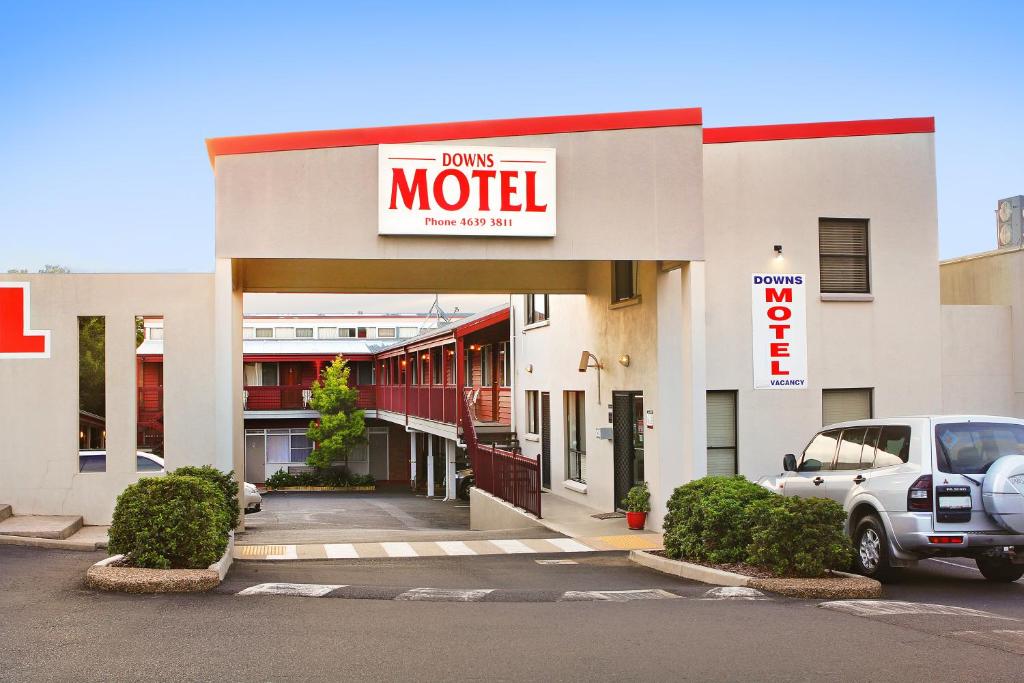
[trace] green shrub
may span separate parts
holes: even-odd
[[[674,559],[689,559],[714,563],[734,563],[746,560],[752,522],[750,508],[753,503],[775,497],[773,493],[741,476],[728,477],[705,477],[677,488],[667,503],[668,512],[663,523],[665,554]]]
[[[650,493],[646,482],[641,482],[631,487],[622,503],[623,507],[626,511],[633,512],[650,512]]]
[[[226,511],[221,490],[207,480],[196,477],[173,474],[163,477],[147,477],[126,488],[118,498],[109,535],[109,552],[125,554],[132,566],[163,569],[176,568],[206,568],[220,558],[227,545],[230,520]]]
[[[816,577],[823,575],[826,569],[847,569],[852,558],[852,545],[844,530],[846,514],[841,505],[833,500],[820,498],[776,497],[755,502],[751,507],[751,541],[748,551],[748,563],[768,569],[777,575]]]
[[[364,475],[352,474],[343,469],[319,471],[314,470],[295,473],[290,473],[284,470],[278,471],[266,478],[265,483],[270,488],[278,488],[294,486],[328,486],[332,487],[363,486],[374,485],[375,479],[370,475]]]
[[[238,525],[239,517],[238,484],[233,471],[224,473],[209,465],[205,465],[201,467],[192,466],[180,467],[172,473],[181,476],[194,476],[208,481],[216,486],[223,493],[226,511],[229,515],[231,530]]]

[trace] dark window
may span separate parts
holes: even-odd
[[[636,261],[613,261],[612,302],[615,303],[632,299],[637,296],[636,275]]]
[[[936,425],[936,446],[939,452],[938,469],[946,473],[978,474],[985,473],[994,462],[1005,455],[1024,454],[1024,426],[1010,423],[949,423]]]
[[[526,432],[532,434],[540,434],[540,425],[539,392],[532,390],[525,391],[527,412],[527,417]]]
[[[105,462],[106,454],[105,453],[81,455],[79,457],[80,472],[86,473],[99,472],[105,472]]]
[[[829,471],[833,469],[833,463],[840,434],[840,430],[832,430],[817,435],[804,451],[798,471],[806,472]]]
[[[909,457],[911,430],[909,426],[886,426],[882,428],[875,454],[873,468],[877,468],[906,463]]]
[[[502,342],[498,347],[498,357],[499,387],[509,387],[511,380],[511,356],[508,342]]]
[[[835,470],[856,470],[861,468],[862,453],[867,429],[862,427],[844,429],[840,440]]]
[[[566,416],[567,478],[582,483],[586,483],[586,442],[585,411],[585,393],[581,391],[567,391],[566,396]]]
[[[830,219],[819,219],[819,241],[820,287],[822,293],[870,293],[869,269],[868,220]]]
[[[525,320],[525,324],[528,325],[545,321],[549,319],[549,295],[545,294],[526,294]]]

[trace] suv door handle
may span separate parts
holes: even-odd
[[[867,479],[862,475],[857,475],[852,481],[856,484],[862,484]]]
[[[819,476],[812,480],[814,484],[814,485],[818,486],[822,484],[825,480],[821,477]]]

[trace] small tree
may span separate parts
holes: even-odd
[[[365,441],[365,429],[364,411],[356,408],[358,390],[348,385],[350,369],[340,354],[311,385],[312,394],[310,406],[320,414],[320,419],[310,423],[306,436],[317,445],[305,461],[308,465],[321,472],[337,461],[347,461],[352,448]]]

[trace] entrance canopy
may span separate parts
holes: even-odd
[[[245,291],[372,291],[585,292],[588,261],[631,260],[687,261],[703,259],[701,111],[697,108],[656,111],[408,126],[210,139],[207,144],[215,170],[217,215],[216,258],[233,260]],[[393,217],[413,227],[396,235]]]

